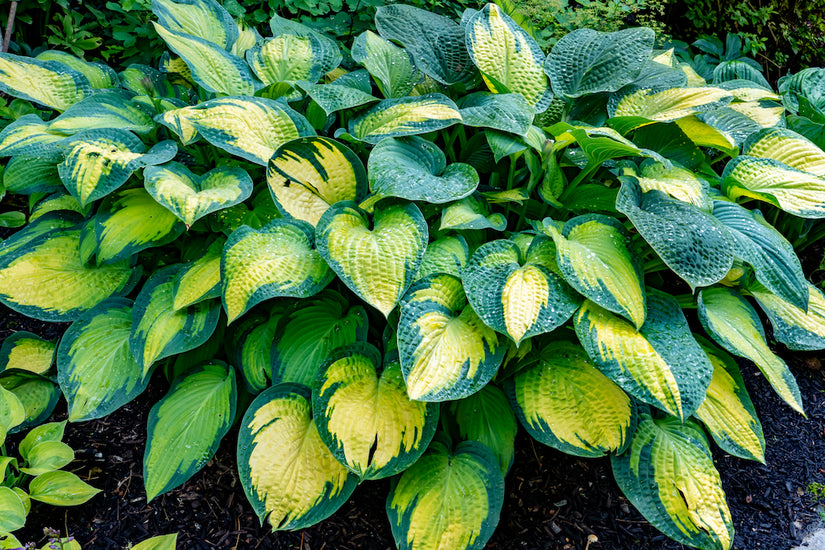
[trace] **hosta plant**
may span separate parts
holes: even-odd
[[[399,549],[481,549],[497,526],[519,423],[536,440],[579,457],[610,456],[618,484],[641,513],[669,537],[699,548],[731,548],[734,529],[710,448],[764,462],[764,437],[735,358],[754,362],[790,408],[805,414],[799,390],[787,364],[771,349],[759,312],[769,319],[775,339],[791,349],[825,349],[825,296],[806,280],[792,245],[768,220],[825,218],[825,151],[785,125],[785,98],[748,73],[720,72],[708,83],[667,51],[654,50],[654,32],[640,27],[608,34],[585,29],[571,32],[547,53],[494,3],[454,21],[404,4],[379,8],[372,29],[343,45],[299,23],[274,16],[267,31],[239,27],[215,0],[154,0],[155,28],[171,50],[154,67],[133,65],[119,71],[52,51],[34,58],[0,55],[0,90],[35,105],[0,132],[0,154],[9,158],[2,178],[8,193],[29,196],[28,223],[0,246],[0,302],[35,319],[72,323],[52,352],[71,423],[103,417],[140,394],[152,379],[167,378],[171,387],[150,412],[143,474],[149,501],[198,473],[236,422],[238,473],[253,509],[275,530],[305,528],[331,515],[362,481],[393,478],[385,508]],[[31,364],[52,368],[51,354],[14,364],[15,373]]]

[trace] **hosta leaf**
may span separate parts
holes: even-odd
[[[520,135],[525,135],[530,129],[534,116],[534,109],[523,96],[517,93],[497,93],[477,92],[460,98],[458,104],[463,124],[467,126],[491,128],[502,131]]]
[[[797,350],[820,350],[825,349],[825,297],[820,289],[806,282],[806,288],[802,295],[806,298],[806,309],[801,309],[799,305],[785,300],[781,297],[773,293],[758,282],[754,281],[747,286],[747,290],[757,301],[770,320],[774,330],[774,337],[790,349]]]
[[[66,228],[47,232],[48,237],[32,240],[18,248],[14,253],[0,257],[0,301],[9,307],[30,317],[47,321],[72,321],[107,298],[127,294],[137,282],[140,276],[140,270],[131,268],[127,262],[119,262],[97,267],[84,265],[80,260],[80,228]]]
[[[709,196],[709,184],[689,170],[675,166],[667,167],[662,163],[647,159],[641,165],[637,179],[642,191],[646,193],[655,189],[685,203],[691,204],[704,211],[710,212],[714,209]]]
[[[313,390],[313,413],[320,437],[338,460],[363,480],[389,477],[404,470],[423,454],[435,433],[438,422],[438,405],[408,400],[399,362],[390,362],[382,368],[379,351],[365,342],[336,349],[329,355],[321,369]]]
[[[76,506],[86,502],[101,491],[84,482],[76,475],[66,471],[58,470],[39,475],[29,483],[29,495],[31,499],[55,506]]]
[[[145,186],[150,195],[189,227],[197,220],[210,213],[242,202],[252,194],[253,182],[246,171],[236,166],[220,166],[200,175],[195,174],[182,164],[172,162],[159,166],[153,166],[144,170]]]
[[[43,192],[48,193],[65,190],[63,186],[58,173],[57,163],[47,159],[33,158],[25,156],[15,156],[8,161],[3,172],[3,184],[8,192],[28,195]]]
[[[110,88],[118,88],[120,84],[118,79],[118,75],[112,68],[105,64],[96,62],[89,62],[66,52],[55,50],[45,50],[38,54],[35,59],[46,62],[53,61],[58,62],[62,65],[67,67],[84,75],[93,89],[98,90],[102,90]]]
[[[82,215],[84,210],[75,198],[64,192],[56,192],[46,197],[35,205],[31,210],[29,217],[30,223],[43,216],[52,212],[65,211],[75,212]],[[25,222],[25,214],[23,218],[21,225]]]
[[[37,374],[43,374],[50,369],[54,361],[56,346],[55,342],[42,339],[35,334],[24,331],[18,331],[13,333],[4,340],[0,349],[0,372],[16,369],[31,372]]]
[[[715,84],[737,80],[749,80],[762,87],[770,88],[770,84],[761,72],[756,68],[745,62],[740,60],[733,59],[723,61],[716,66],[713,70],[713,83]]]
[[[505,383],[505,389],[520,422],[531,436],[542,443],[576,456],[599,457],[611,451],[622,452],[629,441],[636,421],[636,406],[634,401],[612,381],[598,370],[579,346],[561,341],[550,343],[531,355],[524,368]]]
[[[229,346],[232,364],[239,368],[248,391],[253,394],[259,393],[268,387],[271,370],[270,356],[278,323],[283,315],[282,308],[275,307],[268,316],[249,316],[232,326],[232,336]]]
[[[109,263],[126,259],[139,252],[148,248],[161,246],[175,240],[185,229],[185,225],[172,213],[156,201],[141,187],[117,192],[104,199],[95,218],[95,234],[97,242],[97,259],[99,263]]]
[[[380,99],[370,94],[372,89],[369,74],[363,70],[358,70],[344,75],[327,84],[316,84],[305,88],[307,93],[324,111],[328,115],[338,111],[351,109]]]
[[[315,245],[311,228],[307,223],[282,220],[275,220],[258,231],[244,225],[231,234],[225,245],[221,262],[222,301],[230,323],[261,301],[280,296],[304,298],[314,295],[324,288],[334,277]]]
[[[754,128],[776,128],[784,123],[785,108],[779,101],[761,100],[760,101],[738,102],[731,103],[728,108],[743,115],[755,123]]]
[[[313,420],[309,387],[286,383],[271,387],[259,395],[250,406],[241,423],[238,444],[238,462],[239,476],[249,501],[260,519],[267,519],[273,530],[286,530],[301,529],[324,519],[336,511],[349,497],[356,486],[358,478],[338,462],[321,440]]]
[[[322,54],[320,44],[312,36],[302,37],[289,34],[284,34],[267,40],[260,45],[253,46],[245,54],[247,60],[252,69],[261,81],[267,86],[281,82],[294,83],[298,81],[305,81],[311,83],[317,82],[323,74],[324,67],[319,61],[318,56]]]
[[[718,88],[708,87],[700,88],[673,88],[658,92],[643,89],[623,96],[618,102],[609,106],[609,111],[612,117],[640,117],[649,121],[668,122],[700,112],[711,110],[727,105],[733,99],[729,91]]]
[[[174,310],[174,279],[181,265],[174,265],[159,270],[147,280],[137,297],[135,302],[129,344],[132,355],[140,366],[144,378],[154,363],[163,358],[197,348],[211,336],[217,324],[220,311],[218,304],[212,301],[202,302],[178,311]]]
[[[413,284],[401,304],[398,328],[398,345],[402,369],[410,398],[422,401],[441,401],[459,399],[479,391],[495,374],[503,359],[506,348],[498,335],[483,323],[467,301],[459,278],[445,274],[433,274]]]
[[[623,226],[616,219],[599,215],[584,215],[569,220],[560,232],[552,220],[546,219],[544,223],[544,231],[554,239],[557,249],[557,262],[563,277],[573,288],[600,306],[630,319],[638,329],[644,323],[646,314],[645,295],[642,284],[643,279],[641,269],[627,247],[628,238]]]
[[[488,202],[476,194],[474,194],[449,205],[443,209],[439,230],[452,229],[470,229],[474,230],[491,229],[502,232],[506,228],[507,220],[501,213],[490,213]]]
[[[13,156],[18,155],[26,157],[34,157],[44,161],[51,161],[58,162],[62,159],[57,144],[67,138],[66,134],[51,131],[48,123],[43,121],[35,114],[28,114],[21,117],[4,128],[0,134],[0,156]]]
[[[13,234],[4,241],[0,242],[0,265],[5,262],[4,258],[16,257],[18,251],[22,250],[26,245],[55,230],[60,229],[75,229],[78,224],[82,222],[82,218],[71,213],[67,212],[46,213],[43,217],[42,217],[28,224]]]
[[[115,129],[143,134],[147,133],[154,129],[156,125],[150,116],[129,99],[129,94],[123,92],[108,91],[95,94],[73,105],[62,114],[49,122],[49,131],[70,134],[74,134],[84,130],[97,129]]]
[[[167,29],[180,33],[192,35],[211,42],[226,50],[231,49],[239,34],[238,29],[231,15],[216,0],[152,0],[152,12],[158,19],[158,23]]]
[[[632,396],[682,419],[689,417],[700,406],[712,376],[713,368],[707,357],[692,335],[686,319],[677,301],[663,292],[651,290],[647,294],[648,314],[646,321],[637,331],[631,324],[589,301],[585,302],[575,318],[575,329],[580,341],[597,368]]]
[[[498,460],[502,473],[505,477],[513,462],[515,450],[514,445],[518,426],[515,415],[503,391],[492,384],[488,384],[478,392],[472,395],[450,403],[450,411],[457,425],[458,433],[463,440],[480,442],[493,452]]]
[[[460,278],[462,269],[468,264],[470,255],[467,242],[462,235],[449,235],[440,237],[428,245],[421,262],[416,279],[421,279],[433,273],[447,273]]]
[[[315,383],[319,370],[331,352],[337,348],[366,340],[368,325],[367,313],[361,305],[350,306],[346,299],[334,292],[325,291],[314,298],[300,304],[298,308],[284,316],[275,335],[275,344],[272,348],[271,356],[272,376],[273,383],[292,382],[310,386]]]
[[[165,163],[171,160],[177,153],[177,146],[170,140],[159,143],[147,152],[142,142],[133,134],[122,130],[108,129],[83,131],[64,141],[61,146],[65,151],[66,159],[58,165],[59,175],[68,191],[84,206],[107,195],[124,184],[135,170],[147,166]]]
[[[175,550],[177,546],[176,545],[178,533],[171,533],[173,534],[152,537],[141,542],[133,546],[131,550]]]
[[[417,206],[411,203],[387,202],[377,205],[370,224],[366,214],[351,203],[339,203],[328,210],[321,218],[316,229],[318,250],[330,267],[351,290],[386,316],[393,310],[412,282],[420,264],[428,241],[428,231],[426,221]]]
[[[786,128],[768,128],[755,133],[748,139],[743,148],[743,154],[753,157],[773,159],[797,170],[803,171],[820,177],[825,176],[825,153],[815,144],[803,136]]]
[[[37,59],[2,53],[0,57],[0,90],[12,96],[32,101],[58,111],[63,111],[92,93],[92,88],[87,78],[81,73],[61,63],[53,61],[42,61]]]
[[[718,472],[714,467],[707,441],[700,427],[689,419],[684,425],[676,418],[654,419],[646,415],[638,426],[628,451],[624,455],[611,457],[614,475],[619,486],[634,506],[658,529],[679,542],[706,549],[725,550],[730,549],[733,539],[733,525]]]
[[[0,375],[0,386],[16,395],[25,410],[25,418],[23,422],[8,431],[12,433],[40,425],[52,414],[60,396],[60,388],[49,379],[34,373],[22,371],[8,371]]]
[[[707,332],[724,348],[735,355],[751,360],[757,365],[777,393],[794,409],[804,415],[801,397],[796,381],[784,361],[774,354],[768,347],[763,327],[756,311],[744,298],[732,289],[715,287],[702,290],[699,296],[699,317]]]
[[[62,468],[71,462],[75,456],[74,452],[69,446],[64,443],[56,441],[47,441],[38,444],[32,448],[25,458],[28,465],[20,470],[29,475],[36,476],[44,473]]]
[[[462,272],[462,278],[470,304],[486,324],[497,331],[507,335],[518,345],[526,338],[551,331],[565,323],[573,314],[580,304],[580,297],[555,273],[556,267],[552,241],[546,239],[534,240],[533,249],[546,245],[551,247],[551,255],[547,256],[524,254],[515,242],[507,240],[497,240],[486,243],[477,249]]]
[[[176,311],[204,300],[220,297],[221,293],[221,284],[220,262],[225,241],[221,238],[213,242],[199,258],[182,266],[175,276],[174,285],[174,301],[173,306]]]
[[[424,455],[401,476],[388,495],[386,507],[396,546],[401,550],[432,550],[437,549],[478,550],[484,547],[497,525],[504,498],[504,481],[497,458],[483,445],[475,441],[461,442],[453,451],[439,441],[434,441]]]
[[[479,175],[472,166],[462,163],[452,163],[448,165],[444,153],[432,142],[417,136],[413,136],[406,138],[386,138],[375,146],[370,154],[368,162],[369,183],[371,192],[378,196],[400,197],[412,201],[423,201],[431,203],[443,203],[461,199],[471,194],[479,184]]]
[[[195,82],[210,92],[231,95],[252,95],[262,86],[252,73],[244,60],[210,41],[194,36],[170,30],[157,23],[153,22],[154,29],[162,39],[166,42],[170,49],[180,56],[190,68]]]
[[[725,352],[708,343],[703,343],[703,348],[714,367],[713,376],[707,391],[707,395],[701,406],[696,410],[695,416],[702,421],[715,441],[725,452],[741,458],[764,462],[765,443],[762,428],[746,389],[736,362]]]
[[[374,79],[385,98],[398,98],[407,96],[415,85],[422,80],[422,75],[415,66],[408,52],[371,31],[367,30],[358,36],[352,44],[352,56],[354,61],[363,65]]]
[[[723,279],[733,265],[735,254],[734,241],[724,224],[710,214],[691,204],[672,198],[656,189],[644,193],[634,178],[625,178],[616,200],[616,209],[627,216],[641,235],[667,265],[693,288],[710,285]]]
[[[367,175],[362,162],[349,148],[337,141],[324,137],[307,137],[294,140],[280,146],[269,161],[267,173],[267,181],[274,201],[280,212],[285,216],[305,221],[315,226],[329,207],[339,201],[361,201],[367,192]]]
[[[731,147],[738,147],[753,133],[760,130],[761,126],[756,122],[744,114],[733,108],[742,104],[734,103],[727,107],[723,107],[708,111],[699,112],[695,115],[696,119],[712,128],[721,134],[729,142]]]
[[[442,84],[462,83],[469,89],[477,80],[477,73],[465,46],[464,29],[451,19],[426,10],[406,5],[394,4],[379,7],[376,11],[375,20],[376,28],[383,38],[402,44],[415,61],[417,67],[424,73]]]
[[[380,102],[368,111],[351,120],[349,124],[349,133],[360,140],[375,144],[386,137],[395,137],[433,132],[463,121],[455,103],[445,95],[438,93],[430,93],[421,96],[386,99]]]
[[[285,101],[251,97],[224,97],[204,102],[194,107],[189,107],[167,112],[162,116],[165,123],[184,128],[188,125],[210,143],[232,154],[257,164],[266,166],[277,148],[288,141],[300,137],[314,135],[315,131],[305,117],[288,106]]]
[[[328,73],[340,65],[343,58],[338,43],[331,38],[313,29],[312,27],[299,23],[295,20],[280,17],[276,14],[270,19],[270,28],[272,32],[272,36],[277,38],[285,34],[289,34],[305,38],[311,38],[316,61],[320,66],[320,74],[324,74]]]
[[[568,34],[556,43],[546,60],[544,69],[551,81],[553,90],[556,94],[572,98],[596,92],[613,92],[634,81],[639,75],[652,50],[655,33],[649,28],[635,28],[609,33],[604,33],[588,29],[578,29]]]
[[[752,266],[758,281],[783,300],[803,309],[807,306],[807,283],[799,260],[790,242],[778,231],[769,224],[758,210],[751,211],[731,202],[715,200],[713,204],[713,215],[726,226],[735,243],[736,256]]]
[[[15,491],[8,487],[0,487],[0,531],[5,532],[13,531],[22,528],[25,524],[27,514],[22,501]],[[7,548],[15,548],[12,546],[4,546]]]
[[[220,362],[212,362],[175,380],[166,396],[153,406],[148,419],[146,448],[143,463],[143,473],[148,501],[179,486],[199,471],[211,459],[235,418],[237,392],[234,369]]]
[[[61,340],[57,355],[58,381],[68,403],[69,420],[73,422],[90,420],[108,415],[133,399],[145,389],[149,380],[133,357],[129,345],[132,322],[133,302],[123,298],[115,298],[106,301],[84,314],[69,327]]]
[[[698,115],[692,115],[677,119],[674,123],[690,140],[695,146],[715,148],[732,156],[737,154],[736,140],[738,136],[729,134],[723,130],[715,128],[699,120]],[[720,110],[716,109],[713,112]]]
[[[0,440],[5,441],[5,437],[6,433],[23,423],[26,419],[26,411],[24,406],[17,395],[0,384]]]

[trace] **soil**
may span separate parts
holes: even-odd
[[[154,535],[178,532],[178,548],[188,550],[226,549],[321,550],[390,550],[395,548],[384,508],[389,481],[368,482],[358,487],[349,501],[330,518],[304,531],[271,533],[259,523],[241,488],[235,468],[236,430],[230,433],[207,466],[185,484],[147,504],[143,487],[142,466],[148,411],[168,390],[162,377],[156,377],[142,396],[104,419],[66,426],[65,441],[76,450],[76,458],[68,468],[104,492],[80,507],[60,508],[34,503],[25,528],[16,533],[21,541],[46,542],[41,529],[47,526],[69,532],[88,550],[119,550]],[[807,420],[782,403],[753,364],[742,364],[743,376],[764,428],[767,445],[766,465],[727,456],[715,448],[715,456],[736,528],[735,549],[783,550],[801,542],[805,534],[822,523],[823,505],[805,490],[811,483],[825,483],[825,372],[817,355],[783,353],[799,383],[808,416]],[[517,438],[515,463],[506,480],[507,493],[498,528],[486,548],[492,550],[533,550],[680,549],[685,547],[667,538],[647,523],[618,490],[608,459],[585,459],[569,456],[533,441],[522,430]],[[57,337],[65,326],[35,322],[0,306],[0,341],[16,330],[27,330],[49,338]],[[66,418],[65,404],[55,411],[55,419]]]

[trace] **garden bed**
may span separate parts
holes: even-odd
[[[147,504],[141,468],[149,409],[166,393],[167,385],[161,376],[155,376],[148,389],[136,400],[104,419],[66,426],[66,440],[76,452],[76,459],[68,468],[104,492],[83,506],[61,509],[35,503],[25,529],[17,533],[21,541],[35,540],[42,545],[44,525],[67,530],[88,550],[119,550],[153,535],[179,532],[178,547],[187,550],[227,549],[380,550],[395,548],[383,508],[390,481],[365,482],[336,514],[314,527],[296,532],[271,533],[258,522],[238,480],[235,457],[237,430],[231,431],[208,466],[182,486]],[[742,373],[764,429],[767,451],[764,465],[715,452],[715,457],[736,528],[735,549],[785,549],[800,542],[808,531],[820,524],[821,505],[805,491],[810,483],[825,483],[825,372],[816,354],[785,354],[799,385],[809,418],[801,417],[784,404],[753,365],[742,364]],[[585,549],[590,536],[590,549],[685,549],[650,526],[620,492],[610,471],[609,459],[579,459],[534,442],[522,430],[516,441],[516,459],[506,481],[507,493],[500,523],[487,548],[501,550]],[[62,327],[30,320],[0,305],[0,341],[16,330],[26,330],[54,339]],[[65,405],[60,405],[55,417],[65,418]]]

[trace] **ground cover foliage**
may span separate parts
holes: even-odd
[[[764,462],[765,439],[734,357],[751,360],[790,408],[804,415],[799,389],[785,362],[770,349],[762,318],[779,342],[795,350],[825,349],[825,296],[806,280],[795,251],[820,239],[825,208],[825,154],[822,150],[823,70],[810,69],[784,79],[773,91],[757,68],[739,59],[720,59],[713,69],[654,46],[655,32],[641,27],[607,33],[582,28],[561,38],[547,55],[504,8],[491,4],[453,20],[409,5],[379,6],[374,26],[343,45],[309,26],[275,15],[266,31],[239,23],[217,2],[155,0],[152,26],[170,49],[156,63],[116,69],[52,50],[33,57],[0,54],[0,90],[16,98],[3,112],[10,122],[0,133],[4,191],[29,198],[28,224],[0,245],[0,302],[37,320],[72,323],[58,343],[27,335],[3,343],[1,410],[23,410],[30,425],[48,417],[60,392],[66,398],[71,423],[104,417],[138,396],[154,376],[168,378],[172,387],[149,413],[143,470],[147,500],[173,490],[203,468],[234,423],[239,423],[238,472],[251,506],[274,529],[299,529],[321,521],[341,506],[360,482],[393,477],[385,509],[398,548],[482,548],[498,522],[519,425],[541,443],[584,458],[610,455],[616,482],[646,518],[672,539],[700,548],[730,548],[734,536],[730,515],[710,451],[711,441],[733,456]]]

